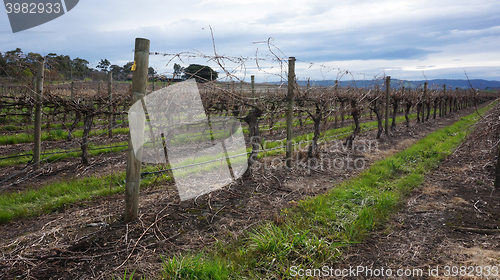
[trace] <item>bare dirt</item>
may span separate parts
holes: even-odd
[[[215,239],[231,240],[264,220],[276,220],[281,208],[292,206],[302,198],[323,193],[345,179],[354,176],[374,162],[408,147],[432,131],[451,124],[475,109],[471,108],[433,121],[417,124],[413,122],[409,129],[400,124],[391,137],[375,141],[376,131],[365,132],[358,137],[359,143],[376,143],[376,145],[347,151],[331,149],[322,149],[321,158],[341,161],[350,158],[349,165],[309,169],[307,159],[301,158],[303,152],[298,154],[293,169],[282,168],[282,156],[265,160],[261,168],[256,170],[250,178],[241,179],[222,189],[184,202],[180,201],[174,185],[161,185],[141,190],[139,219],[131,223],[122,222],[123,194],[73,204],[57,212],[34,218],[18,219],[0,226],[0,252],[0,279],[109,279],[112,275],[121,276],[126,268],[137,276],[157,277],[162,265],[162,257],[170,257],[179,252],[195,251],[214,243]],[[446,169],[448,161],[438,170],[459,170],[460,177],[451,174],[427,180],[422,194],[412,195],[408,202],[388,225],[389,233],[386,228],[378,230],[366,243],[349,249],[343,264],[385,263],[381,251],[373,247],[387,245],[384,255],[387,261],[398,260],[397,252],[411,261],[411,255],[422,256],[418,265],[422,266],[441,261],[449,249],[436,250],[434,259],[427,258],[426,252],[433,253],[433,247],[425,252],[422,241],[429,242],[438,247],[449,238],[444,239],[439,227],[451,236],[462,236],[460,240],[470,245],[470,233],[456,227],[484,227],[486,220],[480,224],[470,224],[478,218],[464,218],[468,208],[474,206],[470,212],[484,219],[496,218],[494,229],[498,227],[498,205],[486,195],[486,190],[491,191],[491,180],[471,174],[482,170],[476,169],[459,169],[469,166],[462,160],[459,166],[453,163]],[[460,182],[464,186],[477,183],[479,179],[485,183],[474,188],[474,194],[464,194],[462,200],[456,199],[455,210],[442,221],[435,217],[447,205],[439,199],[455,198],[453,191],[446,188],[452,182]],[[87,170],[88,174],[100,174],[111,171],[124,162],[120,156],[101,155],[93,158],[94,162]],[[388,240],[399,236],[399,231],[412,229],[410,225],[423,227],[422,231],[410,233],[413,239]],[[497,244],[490,237],[476,240],[489,241],[491,245],[479,242],[467,248],[486,248],[494,252]],[[68,168],[65,176],[75,175],[82,170]],[[426,208],[414,208],[422,201],[430,205]],[[45,177],[39,176],[40,184],[44,183]],[[431,219],[431,224],[425,222],[424,218]],[[55,180],[53,176],[46,180]],[[478,213],[477,208],[485,213]]]

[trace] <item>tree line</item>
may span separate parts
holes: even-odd
[[[68,55],[49,53],[44,57],[46,62],[45,67],[45,77],[49,80],[69,80],[84,79],[88,78],[93,79],[105,79],[105,73],[112,72],[114,80],[126,80],[131,79],[133,62],[128,62],[122,66],[112,63],[106,58],[100,60],[96,67],[92,68],[88,60],[78,57],[73,59]],[[13,81],[23,82],[30,81],[35,74],[36,62],[43,56],[33,52],[25,53],[19,48],[15,48],[17,49],[0,53],[0,77],[7,78]],[[219,74],[208,66],[196,64],[190,64],[187,68],[175,63],[173,69],[173,79],[187,79],[193,77],[200,82],[217,80]],[[153,67],[149,67],[148,74],[152,79],[165,80],[165,76],[159,75]]]

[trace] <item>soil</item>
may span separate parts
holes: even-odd
[[[359,147],[352,150],[335,149],[341,142],[331,142],[320,150],[321,163],[333,162],[338,164],[317,166],[317,162],[304,159],[304,151],[295,153],[294,167],[290,169],[283,168],[283,156],[265,159],[249,178],[243,178],[224,188],[187,201],[180,201],[174,185],[159,185],[141,190],[139,220],[129,223],[123,222],[121,216],[123,209],[123,194],[73,204],[56,212],[33,218],[18,219],[0,226],[0,252],[0,279],[108,279],[112,276],[123,276],[125,270],[134,271],[136,276],[155,277],[161,272],[162,257],[167,258],[182,252],[199,250],[219,240],[232,240],[264,220],[276,220],[281,209],[292,206],[302,198],[323,193],[345,179],[354,176],[374,162],[408,147],[432,131],[447,126],[474,111],[470,108],[426,123],[412,123],[410,128],[400,124],[390,137],[375,141],[376,131],[368,131],[357,136]],[[424,266],[453,260],[446,257],[453,247],[455,252],[461,251],[450,242],[458,238],[463,248],[488,249],[485,259],[498,249],[496,239],[481,233],[471,242],[471,233],[463,228],[481,228],[494,221],[488,228],[493,229],[498,227],[499,206],[491,196],[491,174],[477,168],[477,159],[464,160],[460,157],[458,163],[450,162],[451,158],[426,179],[426,184],[415,193],[388,224],[387,228],[380,229],[363,244],[350,248],[339,267],[350,264],[385,264],[407,259],[407,265]],[[78,170],[79,159],[69,160],[59,163],[68,165],[64,174],[47,173],[47,177],[39,176],[37,184],[61,178],[113,172],[126,161],[118,154],[93,157],[94,163]],[[449,204],[456,208],[447,214],[441,214]],[[457,191],[462,185],[473,192]],[[423,242],[432,243],[434,247],[425,248]],[[372,249],[385,244],[385,250]],[[309,164],[316,168],[306,168]]]

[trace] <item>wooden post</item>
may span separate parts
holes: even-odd
[[[252,97],[255,97],[255,76],[253,75],[251,75],[251,87]]]
[[[443,102],[441,102],[441,105],[439,109],[439,116],[445,116],[446,114],[446,96],[445,98],[446,92],[446,85],[443,85],[443,97],[444,98],[440,99],[444,101],[444,105],[443,107]],[[444,113],[443,115],[443,108],[445,108]]]
[[[26,121],[27,126],[31,126],[33,122],[33,106],[28,105],[27,108],[27,123]],[[32,86],[32,87],[36,92],[36,77],[33,77],[31,82]],[[34,100],[35,98],[35,96],[32,91],[29,91],[28,93],[28,97],[30,100]],[[31,128],[27,127],[27,131],[28,130]]]
[[[427,96],[428,82],[426,82],[424,83],[423,96],[422,113],[422,123],[426,120],[428,120],[430,112],[429,106],[427,102]],[[427,117],[426,119],[425,108],[427,104],[428,115],[427,113]]]
[[[71,81],[71,99],[74,99],[75,95],[74,97],[74,81]]]
[[[112,92],[112,72],[109,72],[108,75],[108,87],[109,103],[110,103],[108,108],[110,113],[108,120],[108,137],[111,138],[112,138],[113,134],[112,132],[113,124],[113,115],[111,114],[113,110],[113,106],[111,105],[113,101]]]
[[[125,197],[125,204],[124,219],[127,223],[138,218],[138,205],[141,170],[141,161],[137,159],[133,149],[131,137],[129,131],[129,136],[126,174]],[[136,69],[133,75],[132,84],[132,104],[141,99],[147,92],[150,42],[148,39],[136,38],[135,43],[135,51],[134,60],[136,65]],[[137,152],[142,154],[142,148]]]
[[[42,114],[43,98],[43,93],[44,67],[45,59],[41,58],[38,62],[37,67],[36,85],[35,108],[35,113],[34,136],[34,145],[33,156],[34,170],[38,170],[40,166],[41,139],[41,124]]]
[[[385,134],[388,135],[389,133],[389,114],[390,96],[390,81],[391,77],[387,75],[386,80],[386,102],[385,121]]]
[[[495,189],[500,190],[500,146],[498,149],[498,153],[496,166],[495,171],[495,178],[494,185]]]
[[[293,123],[293,111],[294,95],[295,73],[295,57],[290,57],[289,60],[288,83],[288,87],[287,104],[288,105],[287,112],[287,133],[286,156],[286,166],[291,169],[292,165],[292,155]]]

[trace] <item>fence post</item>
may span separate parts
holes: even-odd
[[[43,99],[42,101],[43,93],[44,67],[45,59],[41,58],[38,62],[37,67],[36,85],[35,108],[35,113],[34,136],[34,146],[33,155],[34,169],[38,170],[40,166],[41,139],[41,123],[42,113]]]
[[[286,156],[286,166],[291,169],[292,165],[292,155],[293,123],[293,111],[294,95],[295,73],[295,57],[290,57],[289,60],[288,83],[288,87],[287,104],[288,105],[287,112],[287,133]]]
[[[252,97],[255,97],[255,76],[253,75],[251,75],[251,87]]]
[[[136,158],[132,144],[131,137],[129,132],[128,150],[127,159],[125,195],[125,204],[124,219],[127,222],[137,219],[138,215],[138,205],[141,169],[141,161]],[[136,66],[132,81],[132,104],[139,100],[147,93],[148,77],[149,52],[150,48],[150,40],[141,38],[136,38],[135,43],[135,52],[134,59]],[[137,152],[142,154],[142,148]]]
[[[497,164],[496,162],[495,175],[494,187],[496,190],[500,190],[500,146],[498,149]]]
[[[429,120],[430,110],[430,100],[428,103],[427,100],[428,82],[425,82],[424,85],[424,94],[423,92],[424,100],[425,102],[423,103],[427,105],[427,116],[425,120],[427,121]],[[422,120],[424,120],[425,114],[425,105],[423,108],[423,116]]]
[[[113,124],[113,117],[112,112],[113,114],[113,108],[112,104],[113,100],[112,95],[112,72],[109,72],[108,75],[108,85],[109,103],[109,110],[110,114],[108,120],[108,137],[111,138],[112,138],[113,134],[112,132]]]
[[[28,105],[27,108],[27,130],[29,130],[29,126],[32,125],[33,121],[33,106]],[[33,90],[36,91],[36,77],[37,76],[33,77],[31,82]],[[34,100],[35,95],[34,95],[32,91],[29,91],[27,95],[30,100]]]
[[[439,111],[439,116],[446,116],[446,101],[445,97],[446,93],[446,85],[443,85],[443,96],[441,104]],[[444,113],[441,112],[443,112],[443,108],[445,108]],[[444,102],[444,107],[443,105]]]
[[[387,75],[386,80],[386,102],[385,121],[385,134],[388,135],[389,133],[389,114],[390,96],[390,81],[391,77]]]

